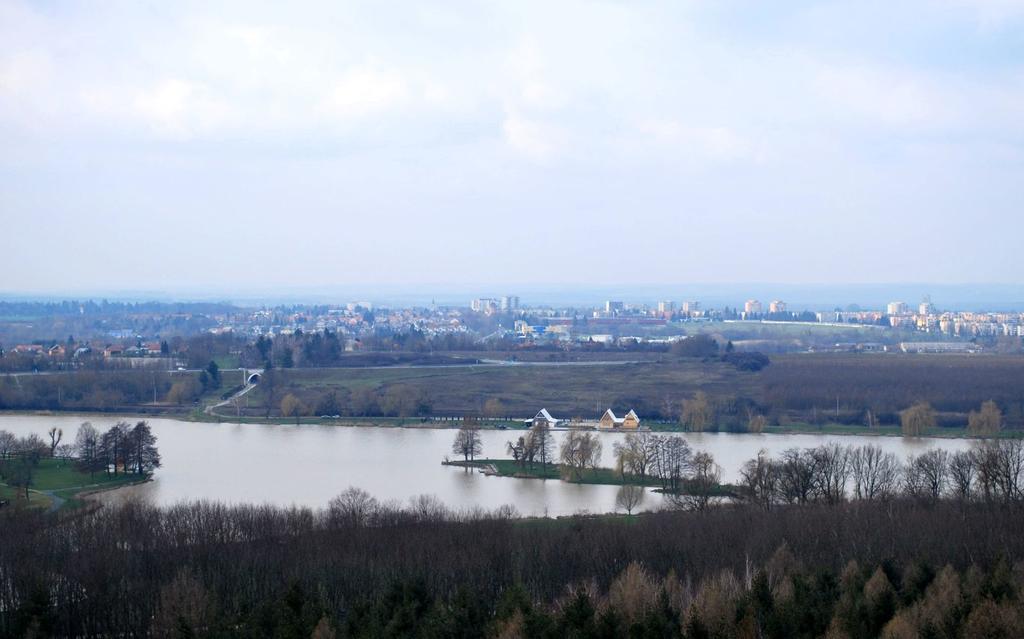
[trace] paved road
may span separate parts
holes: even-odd
[[[233,400],[241,397],[256,387],[257,384],[246,384],[242,389],[228,398],[220,402],[208,405],[204,410],[205,414],[210,415],[214,414],[214,410],[222,406],[230,405]]]
[[[522,361],[487,359],[482,359],[475,362],[444,364],[405,364],[362,366],[340,366],[327,368],[337,370],[396,369],[434,369],[457,368],[489,366],[536,366],[540,367],[563,366],[583,366],[620,365],[644,363],[646,360],[604,360],[582,361]],[[60,371],[44,371],[4,373],[5,376],[16,378],[26,376],[57,375],[71,373],[76,371],[58,370]],[[136,369],[112,369],[116,370],[133,370],[141,372],[168,373],[199,373],[206,369],[186,369],[164,370]],[[253,371],[258,369],[238,369],[222,369],[226,371],[242,370]]]

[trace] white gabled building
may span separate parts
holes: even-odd
[[[635,430],[639,428],[640,420],[635,411],[631,409],[626,415],[620,418],[615,415],[613,411],[609,408],[605,412],[599,421],[598,428],[604,430]]]
[[[532,420],[527,420],[527,423],[532,426],[543,425],[550,427],[555,427],[562,421],[555,418],[544,408],[539,411]]]

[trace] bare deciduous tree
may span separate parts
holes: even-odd
[[[1002,427],[1003,415],[997,404],[990,400],[982,403],[980,411],[970,411],[968,418],[968,430],[971,434],[982,436],[996,434]]]
[[[0,430],[0,460],[11,458],[16,449],[17,437],[12,433],[5,430]]]
[[[976,454],[972,451],[958,451],[951,456],[949,462],[949,471],[951,491],[954,497],[962,501],[970,501],[974,496],[974,482],[977,471]]]
[[[280,409],[282,417],[295,417],[296,424],[299,424],[302,415],[306,413],[307,409],[304,403],[298,397],[291,393],[287,393],[282,399],[280,403]]]
[[[457,432],[452,445],[452,453],[463,456],[465,461],[473,460],[478,455],[482,454],[482,443],[479,431],[479,426],[468,424],[462,426]]]
[[[680,421],[687,430],[694,432],[701,432],[709,428],[714,424],[715,414],[714,407],[711,400],[706,393],[702,391],[698,391],[692,399],[684,400],[680,416]]]
[[[50,439],[50,456],[52,457],[55,455],[56,449],[62,440],[63,436],[63,430],[56,427],[51,427],[47,433]]]
[[[949,453],[943,450],[934,449],[917,456],[911,456],[906,464],[904,481],[907,494],[912,497],[927,501],[936,501],[941,498],[945,490],[949,463]]]
[[[602,445],[600,440],[595,434],[576,430],[572,430],[567,433],[560,450],[560,455],[563,466],[569,470],[574,478],[579,480],[584,470],[588,468],[596,469],[601,459]]]
[[[554,455],[554,441],[551,435],[550,428],[545,424],[539,423],[531,427],[529,434],[529,443],[533,453],[533,458],[540,462],[542,467],[546,467],[550,462]]]
[[[617,466],[623,476],[628,473],[637,477],[643,483],[656,459],[659,439],[648,432],[627,434],[622,442],[616,442],[613,446]]]
[[[779,489],[783,500],[788,503],[806,503],[813,497],[816,459],[811,450],[805,449],[792,448],[783,452],[781,462],[779,466]]]
[[[977,471],[978,483],[985,500],[1000,500],[1006,502],[1019,500],[1024,494],[1022,483],[1024,479],[1024,444],[1019,440],[997,440],[983,445],[976,449]]]
[[[693,455],[690,465],[690,472],[683,483],[683,490],[678,493],[666,493],[669,501],[677,507],[688,510],[703,512],[709,508],[720,485],[721,469],[715,461],[712,455],[702,450]]]
[[[490,418],[498,418],[506,416],[506,408],[499,398],[491,398],[486,400],[483,406],[483,415]]]
[[[653,465],[654,473],[661,481],[663,490],[669,493],[678,493],[682,487],[682,482],[687,472],[691,467],[692,457],[692,452],[688,444],[682,436],[662,436],[653,438],[652,444],[653,452]]]
[[[865,500],[875,500],[892,498],[898,491],[901,471],[899,461],[893,453],[884,452],[880,447],[872,445],[865,445],[852,450],[850,454],[850,466],[855,498]]]
[[[762,433],[767,425],[767,419],[764,415],[750,411],[748,415],[747,431],[753,433]]]
[[[814,471],[813,480],[814,492],[818,498],[829,504],[838,504],[846,498],[846,485],[850,475],[849,450],[837,443],[833,442],[813,449],[811,453],[814,460]]]
[[[517,440],[506,442],[506,450],[512,456],[515,463],[521,466],[525,466],[527,461],[529,447],[527,442],[527,438],[521,435]]]
[[[368,525],[371,521],[379,506],[377,500],[364,490],[354,487],[350,487],[329,501],[328,508],[329,515],[334,522],[345,526],[356,527]]]
[[[152,622],[152,633],[155,638],[173,638],[185,636],[193,636],[203,633],[215,619],[215,609],[212,598],[200,581],[187,571],[181,570],[172,581],[161,589],[157,609]]]
[[[744,463],[740,473],[743,490],[743,496],[750,502],[768,511],[775,499],[778,489],[779,472],[776,464],[770,459],[766,450],[762,448],[756,457]]]
[[[936,424],[935,414],[930,404],[926,402],[918,402],[918,403],[900,412],[901,429],[904,436],[921,436],[929,429],[934,428]]]
[[[631,515],[632,511],[642,503],[644,496],[644,489],[640,486],[633,484],[625,484],[619,490],[616,497],[616,505],[626,511],[628,515]]]

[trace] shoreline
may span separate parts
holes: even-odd
[[[464,423],[433,418],[401,417],[343,417],[337,418],[303,417],[298,420],[275,417],[232,417],[195,411],[187,413],[167,412],[152,413],[140,412],[13,410],[0,410],[0,416],[31,417],[81,417],[87,420],[104,418],[110,420],[159,418],[185,422],[246,425],[292,425],[364,428],[402,428],[444,430],[458,430]],[[829,436],[904,437],[897,425],[872,428],[827,423],[820,427],[809,424],[794,424],[783,426],[767,426],[762,432],[736,431],[713,429],[692,431],[659,423],[653,427],[636,431],[585,429],[589,432],[645,432],[657,434],[703,435],[708,434],[747,435],[820,435]],[[946,428],[936,427],[918,438],[925,439],[954,439],[975,440],[1024,438],[1024,431],[1003,431],[997,434],[984,436],[971,435],[963,428]],[[511,432],[528,430],[519,419],[478,423],[480,430],[506,430]],[[572,431],[571,427],[552,427],[553,432]]]

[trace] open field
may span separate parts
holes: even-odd
[[[544,407],[563,417],[598,417],[606,407],[631,406],[643,415],[661,414],[664,403],[679,397],[680,388],[691,392],[702,390],[717,395],[733,393],[752,394],[757,391],[753,376],[718,362],[688,362],[567,366],[489,366],[436,369],[377,369],[365,371],[342,369],[313,369],[283,371],[283,382],[287,389],[314,404],[317,395],[334,389],[355,398],[360,390],[373,390],[386,399],[389,394],[412,393],[426,398],[430,405],[430,414],[463,416],[480,414],[487,399],[498,397],[507,416],[527,417]],[[266,400],[265,387],[254,392],[253,403]]]
[[[1002,410],[1007,430],[1024,430],[1024,355],[845,354],[832,353],[771,355],[771,364],[758,372],[742,371],[717,360],[682,359],[659,353],[619,353],[639,360],[601,360],[603,353],[572,354],[584,363],[542,360],[544,364],[317,368],[273,370],[273,383],[263,384],[245,396],[240,416],[232,406],[223,407],[213,419],[281,419],[280,404],[284,395],[293,394],[302,402],[304,422],[324,413],[362,422],[393,418],[416,421],[426,417],[461,417],[482,416],[523,419],[545,407],[557,417],[596,419],[607,407],[622,412],[632,408],[654,429],[665,429],[676,423],[682,401],[703,390],[715,403],[718,430],[744,430],[751,413],[768,418],[768,432],[826,430],[864,432],[869,410],[879,427],[870,432],[893,434],[899,422],[899,412],[918,401],[928,401],[935,409],[940,433],[962,433],[969,413],[986,400],[994,400]],[[147,372],[90,373],[0,378],[0,410],[59,410],[188,415],[219,399],[242,381],[238,370],[224,370],[221,388],[204,392],[197,403],[152,403],[153,384],[165,396],[172,382],[194,376],[183,372],[154,376]],[[505,353],[474,353],[475,358],[505,360]],[[486,410],[487,400],[499,400]]]
[[[310,369],[277,371],[280,378],[272,392],[277,402],[284,393],[294,394],[312,407],[320,396],[333,391],[354,415],[393,414],[383,408],[389,397],[411,395],[421,399],[425,410],[407,415],[479,416],[487,399],[499,399],[504,416],[528,417],[544,406],[557,416],[595,418],[608,406],[622,412],[633,407],[645,420],[675,421],[680,402],[703,390],[717,403],[719,428],[742,427],[751,411],[766,415],[772,426],[822,428],[827,424],[856,429],[864,426],[868,409],[884,428],[898,425],[898,412],[918,401],[927,401],[937,410],[938,426],[953,429],[965,427],[968,413],[990,398],[1000,405],[1008,428],[1024,428],[1024,357],[991,355],[815,354],[773,356],[771,365],[758,372],[740,371],[722,362],[691,359],[577,366],[491,366],[440,368],[346,369]],[[255,415],[266,400],[268,388],[261,388],[251,394],[250,409]]]

